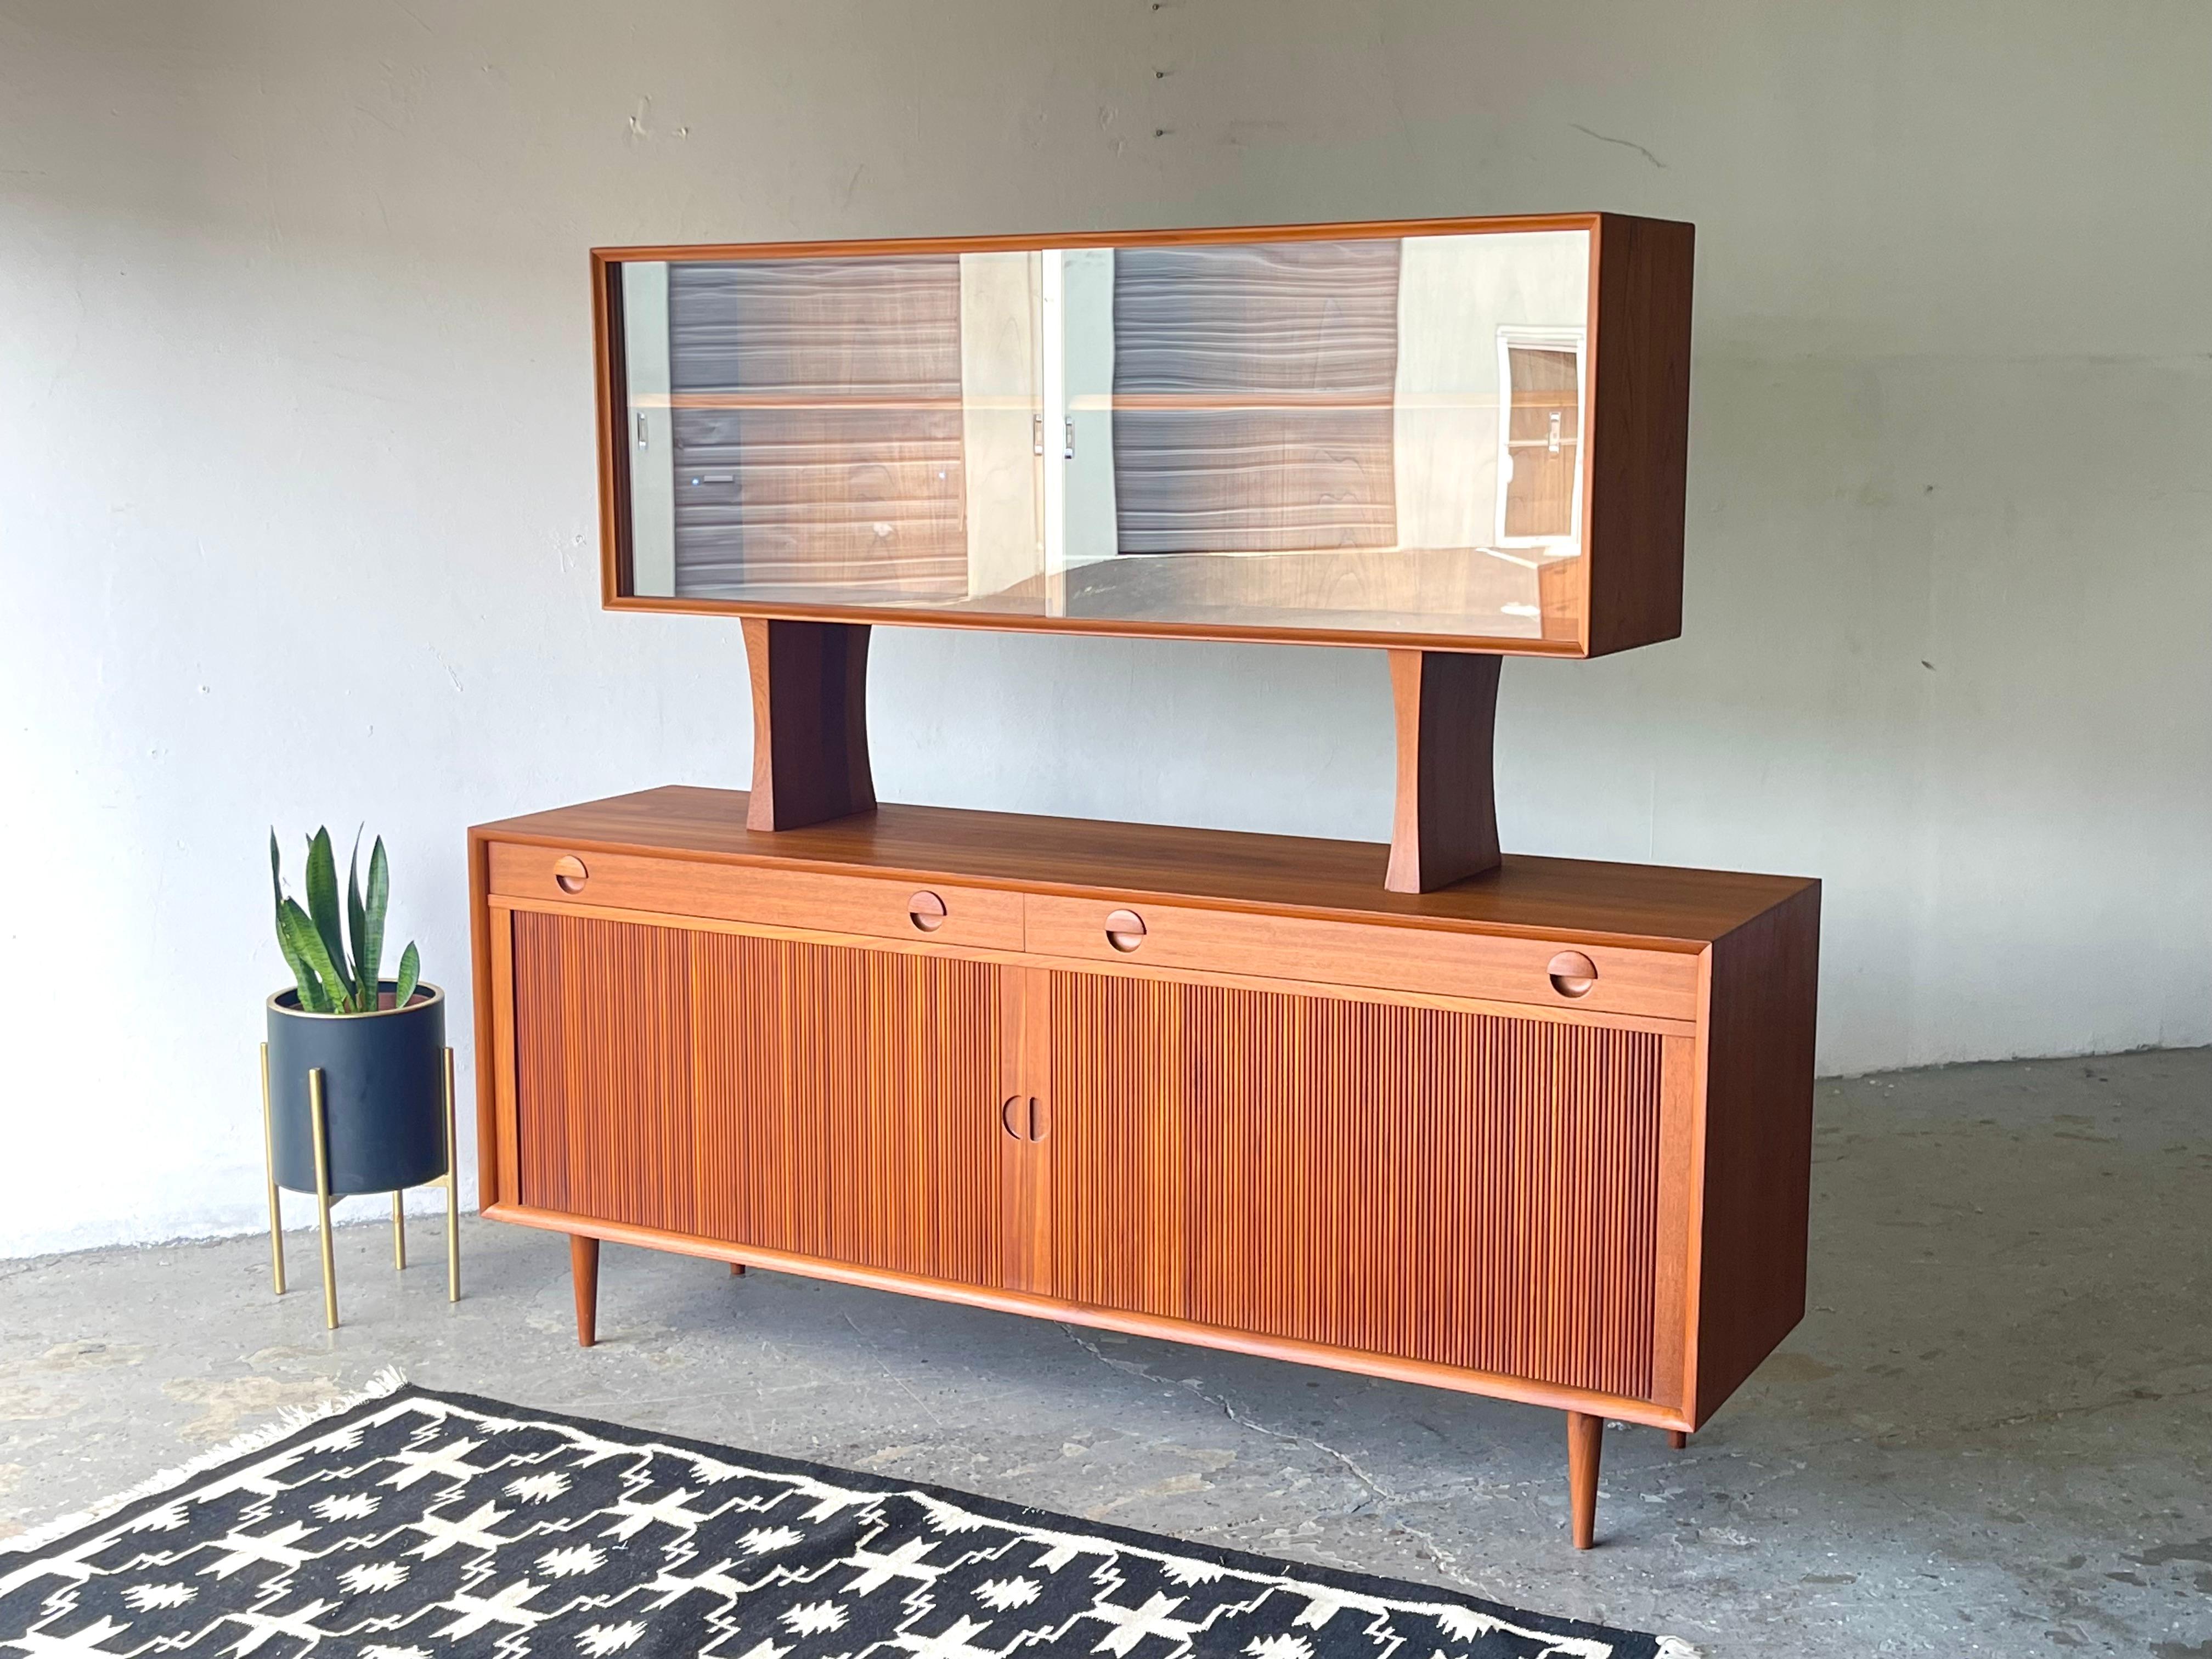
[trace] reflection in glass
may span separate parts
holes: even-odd
[[[1521,639],[1573,635],[1566,569],[1580,552],[1589,236],[1578,230],[994,252],[627,264],[619,268],[629,483],[629,592],[647,596],[865,605],[1262,628],[1360,629]]]
[[[1279,553],[1396,544],[1390,407],[1397,362],[1398,240],[1378,240],[1116,251],[1112,291],[1113,455],[1121,555]]]

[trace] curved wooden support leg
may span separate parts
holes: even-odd
[[[1500,860],[1494,800],[1493,750],[1496,701],[1502,658],[1487,654],[1409,650],[1389,650],[1397,746],[1395,800],[1392,842],[1385,886],[1390,892],[1431,892],[1498,866]]]
[[[1686,1447],[1688,1437],[1687,1432],[1680,1431],[1668,1431],[1668,1440],[1671,1449],[1680,1450]]]
[[[1576,1549],[1589,1549],[1594,1542],[1595,1518],[1604,1420],[1601,1417],[1570,1410],[1566,1413],[1572,1540]]]
[[[788,830],[875,809],[865,714],[868,625],[747,617],[743,623],[754,713],[754,762],[746,827],[756,831]]]
[[[579,1345],[586,1347],[596,1345],[596,1305],[600,1243],[597,1238],[573,1234],[570,1238],[572,1278]]]

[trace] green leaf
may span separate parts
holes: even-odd
[[[299,993],[301,1007],[314,1012],[321,1012],[313,1006],[321,1000],[323,994],[320,982],[305,959],[292,945],[280,920],[278,933],[280,945]]]
[[[352,950],[355,980],[354,1011],[374,1012],[374,976],[365,976],[362,966],[365,926],[365,915],[358,879],[358,844],[361,830],[357,829],[356,838],[349,856],[347,895],[348,939]],[[368,990],[368,1000],[363,1000],[364,983]]]
[[[298,988],[301,1007],[312,1010],[323,996],[320,982],[295,945],[285,923],[281,876],[281,857],[276,833],[271,828],[270,843],[272,885],[272,909],[276,932],[280,948]]]
[[[282,922],[282,908],[283,897],[281,879],[281,856],[276,835],[272,826],[270,836],[270,856],[272,887],[272,906],[277,923],[280,945],[283,943]]]
[[[380,983],[380,967],[389,894],[388,863],[380,836],[374,843],[368,873],[365,932],[356,933],[356,969],[365,989],[369,1010],[377,1008]]]
[[[306,878],[308,910],[325,951],[324,962],[310,956],[309,962],[323,977],[333,997],[343,1001],[353,989],[346,970],[347,962],[342,931],[332,845],[326,828],[319,829],[309,842]]]
[[[306,1012],[321,1013],[336,1012],[329,987],[332,982],[332,972],[325,947],[311,920],[294,900],[282,899],[278,909],[279,933],[289,959],[295,960],[301,1007]]]
[[[404,951],[398,968],[395,1007],[405,1007],[419,982],[419,958],[416,945],[411,940]]]
[[[344,1000],[344,980],[331,960],[319,931],[297,902],[288,898],[283,902],[281,924],[314,977],[319,981],[325,1006],[309,1012],[340,1012]]]

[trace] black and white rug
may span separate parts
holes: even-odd
[[[118,1500],[73,1530],[0,1551],[0,1659],[1661,1659],[1692,1651],[1674,1641],[1517,1611],[1454,1592],[1189,1544],[948,1491],[453,1395],[399,1387],[172,1477],[167,1487]]]

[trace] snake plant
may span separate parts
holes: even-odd
[[[300,1010],[312,1013],[367,1014],[380,1009],[380,968],[389,886],[386,857],[380,836],[373,845],[365,896],[359,881],[358,834],[349,863],[344,915],[353,946],[349,958],[342,931],[331,839],[325,827],[309,838],[306,861],[307,908],[283,893],[278,845],[273,828],[269,842],[277,941],[296,981]],[[419,958],[416,944],[409,943],[400,958],[393,1008],[406,1007],[419,981]]]

